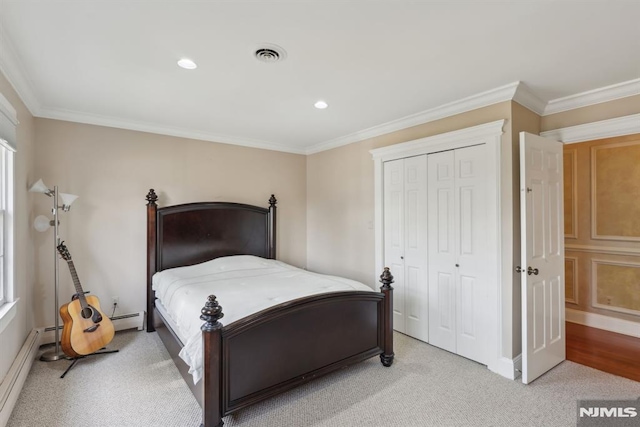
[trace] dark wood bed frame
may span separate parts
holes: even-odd
[[[244,204],[217,202],[192,203],[158,208],[156,193],[152,188],[147,195],[147,332],[157,331],[186,382],[203,408],[203,427],[219,427],[223,425],[222,417],[262,400],[283,392],[317,377],[377,355],[385,367],[393,363],[392,287],[393,279],[387,267],[381,276],[381,292],[350,291],[319,294],[279,304],[224,326],[219,321],[223,316],[222,309],[214,295],[209,296],[201,312],[204,358],[203,379],[194,386],[187,364],[178,356],[183,344],[155,307],[155,293],[152,289],[152,275],[168,268],[191,265],[228,255],[253,255],[274,260],[276,255],[276,198],[271,196],[268,209]]]

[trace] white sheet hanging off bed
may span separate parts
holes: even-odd
[[[223,310],[224,316],[220,323],[227,325],[252,314],[287,301],[322,293],[345,291],[373,291],[370,287],[358,282],[343,278],[313,273],[297,268],[282,262],[246,255],[219,258],[192,266],[170,269],[154,274],[152,281],[153,288],[165,311],[175,326],[175,332],[184,344],[179,356],[188,364],[195,384],[202,378],[202,361],[203,357],[200,312],[209,295],[215,294]]]

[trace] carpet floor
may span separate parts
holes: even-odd
[[[396,360],[391,368],[383,368],[377,357],[318,379],[279,396],[254,405],[224,419],[225,425],[230,427],[377,426],[421,427],[426,426],[576,426],[577,399],[637,399],[640,395],[640,383],[566,361],[529,385],[505,379],[476,363],[400,334],[395,333]],[[8,427],[29,427],[37,425],[83,427],[167,426],[186,427],[199,425],[201,417],[200,409],[156,333],[132,331],[118,332],[110,347],[120,349],[120,353],[92,357],[80,361],[64,380],[59,378],[70,362],[35,362],[8,423]]]

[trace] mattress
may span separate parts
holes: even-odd
[[[323,293],[345,291],[373,291],[370,287],[358,282],[343,278],[308,272],[279,261],[244,255],[218,258],[201,264],[165,270],[154,275],[152,281],[153,289],[163,308],[163,313],[184,345],[179,356],[188,364],[195,384],[202,379],[203,353],[202,347],[200,311],[206,302],[208,295],[215,294],[224,314],[221,323],[226,326],[252,314],[287,301]]]

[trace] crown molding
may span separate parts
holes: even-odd
[[[252,139],[213,134],[205,131],[196,131],[175,127],[171,127],[150,123],[146,123],[101,115],[58,109],[42,108],[38,117],[80,123],[151,133],[219,143],[261,149],[297,154],[306,154],[304,149],[290,147],[272,142]]]
[[[551,138],[567,144],[620,136],[640,133],[640,114],[636,114],[627,116],[595,122],[547,131],[540,133],[541,136]]]
[[[2,114],[16,127],[19,123],[17,116],[17,111],[5,97],[0,93],[0,114]]]
[[[458,130],[419,139],[399,144],[396,144],[372,150],[369,151],[374,159],[381,159],[384,161],[421,154],[430,147],[444,144],[460,142],[482,141],[487,138],[496,138],[502,135],[505,122],[505,119],[495,121],[491,122]]]
[[[520,82],[515,93],[512,100],[534,112],[539,115],[542,115],[546,107],[547,103],[539,98],[526,84]]]
[[[33,88],[35,88],[27,76],[26,69],[22,64],[10,39],[6,33],[4,27],[0,26],[0,55],[0,71],[6,78],[27,108],[33,116],[37,116],[40,111],[40,104]]]
[[[509,84],[443,105],[360,131],[341,137],[313,145],[307,149],[306,154],[313,154],[375,137],[403,129],[430,122],[480,108],[495,104],[501,102],[512,100],[521,84],[521,82],[515,82]]]
[[[583,107],[601,103],[640,94],[640,78],[596,89],[549,101],[544,109],[544,116]]]

